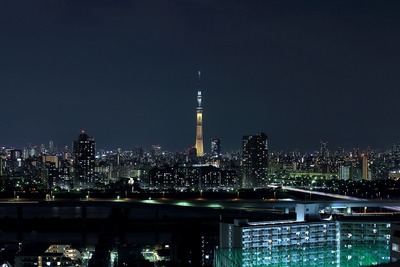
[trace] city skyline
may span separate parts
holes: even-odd
[[[324,157],[328,157],[329,153],[361,153],[358,155],[364,155],[369,153],[372,151],[379,153],[397,152],[400,146],[400,142],[396,142],[382,147],[351,147],[339,146],[335,147],[329,146],[329,142],[324,140],[320,140],[311,147],[304,150],[300,150],[296,148],[289,148],[286,150],[280,149],[268,149],[270,153],[274,154],[287,153],[301,153],[313,155],[321,155]],[[48,140],[47,142],[37,143],[30,143],[20,146],[13,145],[7,146],[0,145],[1,149],[12,149],[20,150],[37,148],[41,150],[41,153],[48,153],[52,154],[69,151],[70,152],[73,150],[75,141],[71,140],[68,144],[60,144],[53,140]],[[145,151],[150,151],[155,149],[156,146],[159,151],[174,153],[181,153],[190,154],[190,150],[194,149],[195,145],[183,150],[167,150],[159,144],[155,144],[148,146],[136,146],[120,147],[114,146],[106,147],[96,144],[96,153],[105,152],[130,151],[138,149],[142,149]],[[218,138],[212,138],[206,145],[207,149],[204,149],[204,155],[199,157],[207,156],[212,158],[217,156],[216,151],[219,151],[219,156],[232,153],[243,152],[243,139],[241,146],[236,149],[225,149],[221,143],[222,140]],[[255,135],[266,135],[262,132],[252,133]],[[80,133],[91,134],[82,129]],[[92,139],[97,141],[96,136],[91,136]],[[246,135],[242,135],[242,139],[247,137]],[[75,132],[75,137],[80,134]]]
[[[211,138],[220,138],[223,152],[241,149],[241,136],[264,132],[270,137],[270,150],[308,150],[318,148],[319,140],[326,140],[330,147],[388,148],[400,140],[395,119],[400,80],[397,71],[400,67],[400,39],[398,35],[400,2],[392,1],[324,1],[274,1],[262,2],[228,1],[129,1],[125,2],[103,1],[89,1],[81,2],[40,0],[32,2],[18,1],[0,1],[0,32],[5,40],[0,51],[0,83],[3,115],[0,145],[22,147],[28,144],[46,144],[50,139],[59,145],[71,145],[77,133],[84,129],[98,141],[99,147],[147,147],[157,144],[169,151],[182,151],[195,145],[197,76],[197,71],[201,69],[204,113],[203,129],[205,151],[210,151]]]

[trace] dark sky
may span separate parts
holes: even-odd
[[[169,0],[116,1],[90,0],[0,0],[0,89],[1,113],[0,146],[25,147],[29,142],[36,146],[53,139],[57,146],[71,145],[82,129],[95,138],[99,148],[117,148],[149,147],[158,143],[163,149],[183,151],[195,143],[195,114],[197,87],[197,71],[201,69],[204,112],[204,134],[205,150],[210,151],[210,138],[221,138],[223,151],[241,148],[241,136],[263,132],[268,133],[270,150],[318,150],[320,140],[326,140],[331,150],[341,145],[348,148],[357,147],[388,148],[400,139],[399,107],[400,91],[400,1],[336,0],[327,1]]]

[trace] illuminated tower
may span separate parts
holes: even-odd
[[[200,86],[200,77],[201,73],[202,72],[198,71],[198,90],[197,99],[196,118],[197,123],[196,128],[196,140],[195,147],[197,152],[197,156],[201,158],[204,154],[203,145],[203,137],[202,120],[202,116],[203,110],[201,102],[202,100],[202,96]]]

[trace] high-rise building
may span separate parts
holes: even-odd
[[[54,141],[50,140],[49,143],[49,151],[50,155],[54,155],[55,154],[55,150]]]
[[[202,72],[198,71],[198,82],[199,80],[198,87],[197,99],[196,118],[196,123],[197,121],[196,128],[196,140],[195,147],[197,152],[197,156],[201,158],[204,154],[203,145],[203,139],[202,118],[203,113],[202,100],[202,94],[200,86],[200,77],[201,73]]]
[[[327,142],[321,140],[320,143],[320,150],[319,155],[321,159],[324,159],[330,155],[328,155],[329,153],[327,147]]]
[[[75,181],[79,188],[89,188],[94,186],[95,182],[94,172],[95,166],[95,142],[94,138],[90,137],[83,131],[82,131],[78,138],[78,140],[74,141],[74,161]]]
[[[187,155],[186,160],[188,163],[192,163],[192,164],[197,162],[197,152],[195,147],[191,147],[187,149]]]
[[[217,138],[213,138],[211,141],[211,157],[214,159],[219,159],[221,156],[221,139]]]
[[[22,173],[23,171],[23,155],[22,150],[18,149],[12,149],[11,151],[10,149],[9,167],[9,168],[13,174],[13,175],[17,175]]]
[[[365,180],[369,180],[370,177],[369,172],[369,166],[368,157],[367,155],[363,155],[362,160],[362,179]]]
[[[392,152],[392,156],[394,167],[397,168],[400,166],[400,143],[395,143],[397,144],[393,144]]]
[[[320,219],[319,204],[296,204],[296,220],[251,221],[244,219],[236,219],[233,223],[228,221],[220,223],[220,232],[219,245],[215,252],[214,266],[220,267],[231,266],[235,267],[266,266],[276,267],[281,266],[328,266],[341,267],[370,266],[390,262],[390,247],[392,248],[392,260],[396,262],[396,252],[399,251],[398,239],[392,238],[392,246],[390,246],[391,237],[395,235],[397,229],[391,233],[391,222],[383,217],[375,220],[370,218],[366,219],[359,216],[351,220],[347,219],[339,220],[330,218]]]
[[[264,133],[260,133],[253,135],[243,136],[243,144],[242,167],[242,187],[246,188],[263,187],[267,185],[268,163],[268,136]]]

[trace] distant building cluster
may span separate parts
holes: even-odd
[[[205,152],[203,134],[203,115],[202,92],[200,86],[200,72],[199,70],[196,113],[196,133],[195,144],[184,152],[172,152],[163,151],[161,146],[154,144],[149,151],[139,147],[132,150],[108,150],[96,149],[96,139],[83,132],[79,134],[72,147],[57,148],[53,140],[49,141],[48,145],[31,146],[22,149],[4,147],[0,148],[0,174],[3,191],[14,191],[23,190],[27,191],[48,190],[95,189],[106,190],[122,184],[129,185],[133,190],[192,190],[232,190],[261,188],[271,185],[284,185],[309,186],[323,186],[320,180],[338,179],[346,181],[379,180],[390,178],[398,179],[400,175],[400,143],[393,145],[392,151],[379,151],[368,148],[361,152],[357,147],[348,152],[343,148],[329,150],[327,141],[321,141],[319,149],[311,153],[303,153],[299,151],[285,152],[272,152],[268,150],[268,136],[263,132],[242,136],[242,150],[229,153],[223,152],[221,138],[211,138],[210,153]]]
[[[328,150],[327,146],[327,142],[320,141],[320,149],[312,153],[302,153],[298,151],[289,152],[273,152],[270,156],[270,168],[269,173],[273,175],[277,180],[292,177],[318,177],[335,178],[343,180],[378,180],[390,178],[396,178],[400,168],[399,162],[400,158],[400,144],[394,145],[392,150],[386,151],[375,150],[368,148],[361,152],[357,147],[349,151],[342,147],[332,151]]]
[[[139,188],[150,190],[231,190],[241,188],[238,174],[240,167],[240,154],[222,155],[220,139],[213,139],[211,143],[212,149],[211,153],[202,157],[192,154],[192,150],[188,149],[187,153],[173,153],[162,151],[159,145],[153,145],[150,151],[139,148],[129,151],[118,149],[114,151],[96,150],[96,143],[95,138],[82,131],[73,143],[73,150],[66,147],[60,150],[54,147],[54,142],[50,140],[48,148],[44,145],[21,149],[11,148],[1,148],[0,168],[4,183],[4,189],[36,191],[41,189],[60,190],[83,189],[106,189],[112,184],[122,181],[127,184],[135,185]]]
[[[243,146],[241,151],[223,153],[221,139],[213,138],[210,143],[210,152],[198,157],[195,146],[183,153],[163,151],[161,146],[155,145],[149,150],[138,148],[128,151],[120,149],[109,151],[96,148],[95,138],[82,131],[73,143],[72,151],[69,147],[57,148],[52,140],[47,146],[29,146],[23,149],[2,147],[0,151],[0,173],[3,191],[19,191],[90,189],[108,190],[117,183],[131,185],[132,190],[187,191],[208,190],[215,191],[222,190],[226,191],[248,188],[261,188],[271,185],[292,185],[302,186],[305,179],[312,183],[329,180],[353,181],[395,179],[400,178],[400,144],[395,144],[391,151],[365,150],[353,149],[349,151],[341,147],[333,151],[328,149],[327,142],[321,141],[319,150],[312,153],[290,152],[269,152],[268,147],[268,136],[264,133],[243,136],[242,141]]]

